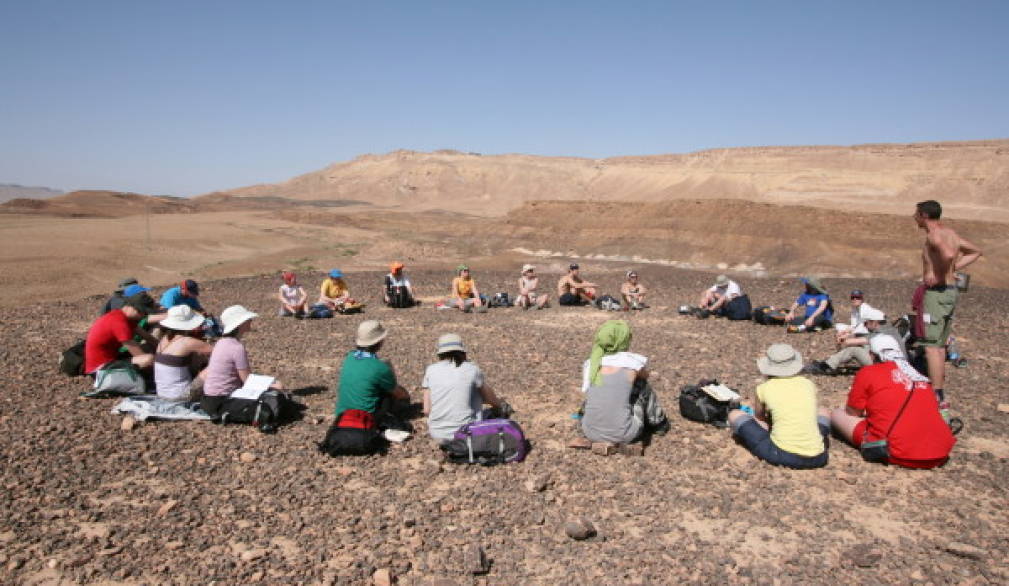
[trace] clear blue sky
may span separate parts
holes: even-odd
[[[281,180],[365,153],[452,148],[465,151],[596,157],[684,152],[726,146],[832,144],[1009,138],[1009,1],[826,1],[678,2],[408,1],[396,2],[0,0],[0,181],[67,189],[99,188],[182,195]]]

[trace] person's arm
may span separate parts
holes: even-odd
[[[146,353],[135,340],[131,339],[122,343],[122,344],[132,356],[131,363],[140,368],[147,368],[153,365],[153,354]]]
[[[710,305],[709,309],[713,311],[718,309],[725,305],[727,301],[727,295],[717,295],[716,293],[717,301]]]
[[[567,281],[567,277],[563,277],[558,281],[557,288],[557,296],[561,296],[565,294],[565,289]]]
[[[212,352],[213,346],[204,340],[198,339],[199,338],[186,337],[185,348],[188,352],[209,356]]]
[[[429,388],[423,388],[423,414],[426,416],[430,416],[431,410],[431,393]]]
[[[753,406],[755,419],[756,419],[765,423],[770,424],[770,422],[767,417],[766,408],[762,401],[758,398],[754,402]]]
[[[826,309],[829,304],[829,299],[824,299],[817,308],[812,314],[807,316],[805,323],[806,326],[812,326],[814,322],[816,317],[822,314]]]
[[[133,333],[141,338],[148,344],[153,348],[156,348],[158,344],[158,341],[150,332],[138,326],[134,328]]]
[[[959,250],[961,256],[954,266],[954,270],[961,270],[976,261],[983,254],[978,247],[966,240],[961,238]]]
[[[786,315],[786,319],[791,319],[795,317],[795,312],[799,305],[799,301],[800,300],[796,299],[791,306]]]
[[[489,405],[495,409],[502,409],[502,402],[490,386],[483,384],[478,390],[482,398],[483,403]]]
[[[529,290],[524,287],[524,279],[519,277],[518,282],[519,296],[526,296],[529,294]]]
[[[298,306],[300,307],[307,303],[307,293],[303,287],[299,286],[298,291],[299,291]]]
[[[849,392],[845,407],[845,412],[852,416],[866,417],[866,411],[870,386],[870,371],[865,368],[861,368],[856,374]]]

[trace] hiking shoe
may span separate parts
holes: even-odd
[[[664,436],[671,430],[671,425],[667,417],[662,423],[658,425],[652,430],[652,434],[658,436]]]
[[[951,430],[951,433],[955,436],[959,434],[963,430],[964,422],[959,418],[955,417],[951,417],[947,422]]]
[[[804,373],[815,375],[835,376],[839,374],[838,370],[830,367],[825,361],[813,361],[802,369]]]

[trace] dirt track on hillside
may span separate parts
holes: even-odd
[[[479,315],[423,308],[394,311],[377,306],[378,273],[351,274],[352,293],[370,304],[365,314],[318,321],[273,318],[273,276],[204,282],[203,302],[215,311],[237,301],[262,314],[248,340],[254,371],[276,375],[310,407],[305,418],[266,436],[244,426],[152,422],[123,433],[108,400],[79,400],[86,381],[56,374],[55,353],[83,333],[103,300],[98,297],[0,310],[10,342],[2,351],[0,473],[0,575],[7,584],[52,581],[147,583],[363,583],[384,568],[401,584],[439,584],[674,583],[976,583],[1009,581],[1009,518],[1005,480],[1009,475],[1008,415],[995,407],[1009,401],[1004,318],[990,310],[1009,303],[1007,292],[976,287],[963,298],[954,329],[969,366],[950,370],[947,387],[956,411],[967,422],[949,465],[936,471],[918,472],[866,464],[853,449],[834,441],[825,470],[788,471],[761,464],[731,441],[726,431],[683,421],[675,411],[678,387],[712,375],[750,395],[758,378],[753,360],[767,344],[788,339],[807,357],[824,358],[833,348],[829,333],[787,337],[781,329],[679,316],[675,306],[692,301],[713,275],[660,267],[638,267],[645,284],[666,291],[653,297],[651,309],[627,316],[634,330],[633,350],[650,356],[656,390],[673,420],[673,431],[646,448],[644,457],[602,456],[563,448],[574,435],[570,414],[578,407],[578,373],[596,326],[612,314],[577,308],[524,311],[510,307]],[[418,436],[383,457],[328,459],[314,451],[334,404],[333,384],[357,323],[366,318],[381,318],[391,331],[384,353],[408,389],[418,385],[439,333],[459,332],[491,384],[512,403],[534,446],[527,462],[513,466],[474,468],[443,464],[417,419]],[[870,303],[892,314],[907,309],[908,282],[827,279],[843,317],[845,293],[855,285],[866,291]],[[794,280],[740,280],[756,303],[785,303],[798,292]],[[423,298],[444,294],[451,276],[442,271],[411,274]],[[822,405],[842,405],[850,377],[817,378]],[[472,543],[483,547],[492,565],[487,576],[471,576],[459,552]],[[600,531],[597,539],[577,543],[564,535],[564,522],[574,517],[588,517]],[[516,274],[475,271],[482,291],[511,290]],[[615,292],[621,275],[599,263],[582,262],[588,276]]]

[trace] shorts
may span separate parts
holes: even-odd
[[[580,306],[586,304],[580,296],[570,293],[563,293],[558,299],[558,304],[564,306]]]
[[[826,417],[818,417],[818,426],[820,433],[824,440],[824,450],[821,454],[811,457],[801,456],[778,448],[770,438],[770,432],[757,423],[752,416],[740,417],[734,428],[734,432],[744,446],[758,458],[771,464],[796,469],[808,469],[824,467],[828,461],[828,440],[830,432],[829,421]]]
[[[854,427],[852,433],[852,445],[856,448],[860,449],[863,441],[868,423],[868,419],[864,419]]]
[[[925,346],[941,347],[945,346],[951,332],[952,320],[958,296],[958,292],[954,284],[929,288],[924,292],[923,310],[928,319],[924,324],[925,328],[924,335],[920,343]]]

